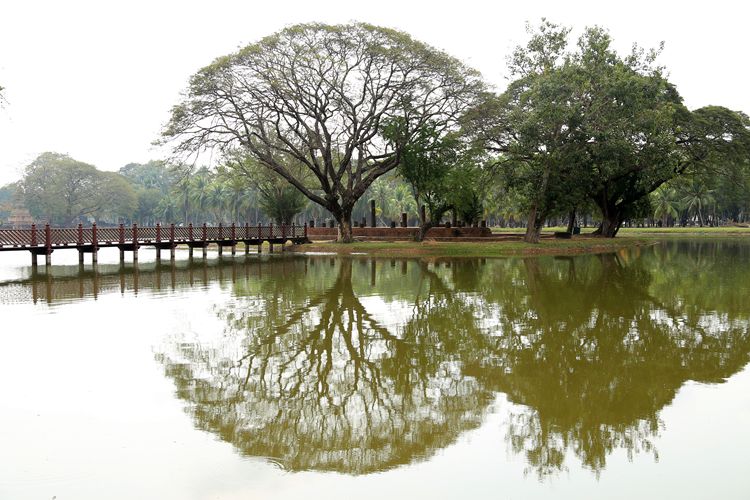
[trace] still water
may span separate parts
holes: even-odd
[[[32,273],[26,254],[0,254],[0,499],[184,499],[609,498],[750,499],[750,368],[750,241],[683,240],[609,254],[556,258],[398,260],[355,257],[275,255],[202,260],[155,264],[143,250],[141,264],[119,266],[116,252],[102,252],[99,266],[78,268],[76,252],[56,252],[53,268]]]

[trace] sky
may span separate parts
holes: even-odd
[[[139,1],[8,0],[0,8],[0,86],[5,87],[5,103],[0,106],[0,185],[20,179],[25,166],[43,151],[56,151],[106,170],[117,170],[125,164],[163,158],[167,153],[152,146],[192,74],[215,59],[287,26],[302,22],[344,23],[362,21],[403,30],[420,40],[445,51],[481,71],[487,81],[501,91],[507,83],[506,58],[512,48],[526,40],[525,23],[538,24],[542,17],[574,28],[574,33],[594,24],[608,28],[618,48],[626,53],[634,42],[649,48],[666,42],[660,61],[690,109],[712,104],[750,113],[747,19],[750,9],[741,2],[721,1],[555,1],[517,0],[512,2],[464,0],[450,2],[397,0],[357,1],[228,1]]]

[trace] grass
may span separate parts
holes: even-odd
[[[693,236],[728,236],[743,235],[750,236],[750,227],[720,226],[722,227],[675,227],[663,228],[659,227],[637,228],[621,228],[617,236],[633,236],[648,235],[671,236],[684,236],[688,235]],[[492,227],[493,234],[521,234],[525,233],[525,228],[498,228]],[[550,234],[556,231],[566,231],[567,227],[550,227],[544,229],[543,234]],[[595,228],[582,228],[583,237],[592,232]]]
[[[547,239],[538,244],[530,244],[520,241],[458,242],[454,241],[450,242],[426,241],[422,243],[402,241],[387,242],[377,241],[343,244],[332,242],[318,242],[290,247],[291,250],[301,252],[318,252],[344,254],[357,254],[384,255],[398,257],[410,256],[447,257],[496,257],[520,255],[567,255],[585,253],[599,253],[648,244],[648,241],[635,238],[608,239],[581,237],[568,240]]]
[[[539,244],[529,244],[521,241],[520,236],[525,232],[525,228],[491,228],[494,235],[517,235],[518,239],[497,240],[491,241],[440,241],[428,240],[422,243],[410,241],[361,241],[350,244],[342,244],[331,241],[315,241],[311,244],[299,245],[286,245],[283,250],[304,253],[362,254],[401,257],[417,256],[434,257],[499,257],[531,255],[567,255],[610,252],[625,248],[648,245],[665,238],[674,237],[706,238],[717,237],[731,238],[742,237],[750,237],[750,227],[678,227],[676,228],[622,228],[615,239],[610,239],[592,237],[586,234],[591,232],[594,228],[584,228],[583,234],[568,240],[551,238],[543,238]],[[544,230],[542,234],[548,236],[557,231],[564,231],[565,227],[551,227]],[[244,245],[239,243],[237,253],[244,253]],[[263,243],[263,254],[269,251],[268,244]],[[250,252],[255,253],[257,248],[252,245]],[[276,252],[280,251],[280,245],[276,245]]]

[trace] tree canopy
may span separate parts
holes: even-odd
[[[339,221],[340,239],[351,241],[351,211],[356,203],[375,179],[398,166],[403,145],[385,140],[383,130],[386,119],[400,118],[408,125],[409,132],[414,133],[430,120],[442,133],[455,127],[460,113],[474,102],[483,85],[478,73],[446,54],[414,39],[402,32],[361,23],[347,25],[303,24],[290,27],[246,47],[234,54],[219,58],[192,77],[185,100],[174,108],[163,136],[173,140],[176,152],[193,155],[209,148],[218,148],[223,154],[239,150],[252,155],[265,167],[279,174],[309,199],[325,208]],[[300,180],[280,158],[292,157],[308,170],[312,179],[311,186]]]
[[[75,160],[69,156],[57,153],[48,152],[40,155],[26,168],[22,184],[26,204],[34,217],[38,219],[44,219],[54,224],[72,224],[85,217],[104,216],[114,213],[129,213],[135,210],[137,202],[134,190],[124,177],[116,173],[99,171],[92,165]]]
[[[648,195],[670,179],[709,160],[747,158],[750,154],[750,131],[746,115],[713,105],[691,112],[685,107],[677,90],[665,77],[663,68],[655,64],[659,50],[646,51],[636,46],[630,54],[623,56],[617,53],[606,30],[596,27],[586,29],[573,48],[569,48],[569,29],[545,21],[537,31],[532,30],[528,44],[517,48],[509,62],[510,71],[516,78],[500,96],[489,95],[483,103],[466,115],[466,127],[490,151],[495,153],[510,187],[520,192],[528,215],[526,241],[536,242],[547,217],[572,210],[590,200],[599,209],[602,221],[597,233],[612,238],[626,219],[641,215],[648,204]]]

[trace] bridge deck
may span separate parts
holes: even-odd
[[[117,247],[122,251],[126,250],[136,252],[140,246],[152,246],[158,249],[173,249],[178,245],[187,245],[192,248],[204,248],[210,244],[216,244],[222,247],[235,245],[240,242],[249,245],[259,245],[264,242],[282,244],[288,241],[303,243],[307,241],[307,225],[273,226],[250,225],[212,226],[176,226],[172,224],[168,226],[139,227],[135,224],[131,227],[115,227],[99,228],[95,225],[87,229],[80,225],[76,228],[51,228],[48,224],[43,228],[38,228],[34,225],[29,229],[0,229],[0,251],[29,251],[34,255],[50,255],[54,249],[77,249],[81,252],[95,253],[100,248]]]

